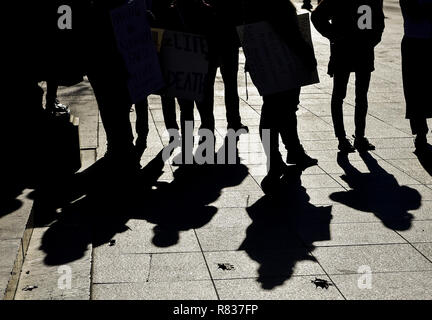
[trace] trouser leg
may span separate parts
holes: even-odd
[[[283,95],[278,103],[281,116],[277,117],[278,125],[278,130],[280,133],[281,137],[286,149],[291,151],[298,150],[301,146],[297,128],[297,119],[296,112],[298,108],[300,92],[300,88],[296,89],[290,90]]]
[[[193,146],[194,142],[193,133],[191,137],[186,131],[186,126],[187,122],[191,127],[193,131],[194,125],[194,101],[183,99],[177,99],[180,107],[180,111],[181,133],[182,139],[181,143],[182,151],[183,156],[187,152],[192,152],[192,150],[186,150],[186,146]],[[187,139],[192,139],[192,141],[187,141]]]
[[[412,132],[412,134],[417,135],[427,135],[427,134],[429,130],[426,118],[414,118],[410,119],[410,124]]]
[[[46,105],[49,107],[53,107],[55,103],[57,98],[57,93],[58,87],[57,82],[49,80],[51,81],[47,81],[46,101]]]
[[[162,95],[161,98],[163,117],[164,115],[164,120],[167,131],[168,130],[172,129],[177,130],[179,129],[177,122],[176,113],[176,109],[175,98],[173,97],[169,97]]]
[[[197,101],[197,105],[198,111],[200,115],[201,120],[201,124],[200,129],[207,129],[214,133],[215,128],[214,107],[214,86],[216,77],[217,69],[217,62],[211,61],[209,65],[209,69],[208,74],[205,81],[204,90],[204,97],[202,101]]]
[[[334,74],[333,89],[331,104],[331,111],[335,134],[337,138],[342,138],[346,136],[344,125],[343,116],[343,102],[346,96],[348,82],[350,73],[348,72],[337,72]]]
[[[241,122],[240,111],[240,104],[238,90],[238,77],[239,49],[235,47],[228,50],[222,54],[221,68],[220,66],[221,74],[223,79],[225,90],[225,101],[227,122],[229,128],[238,126]]]
[[[371,76],[371,72],[356,72],[356,86],[355,90],[356,94],[355,103],[355,134],[357,138],[361,138],[365,136],[366,120],[368,108],[368,96],[367,98]]]
[[[116,155],[120,157],[125,156],[134,150],[133,135],[130,120],[130,109],[132,104],[130,100],[128,90],[125,83],[111,79],[107,79],[91,72],[88,72],[88,78],[93,89],[98,105],[103,125],[106,133],[108,146],[108,152]]]
[[[149,107],[147,99],[143,101],[135,104],[136,117],[136,130],[137,136],[136,145],[145,146],[146,148],[147,144],[147,139],[149,131],[148,108]]]
[[[259,126],[260,136],[267,159],[267,168],[269,173],[276,171],[279,167],[282,160],[282,157],[279,151],[279,142],[278,119],[279,115],[277,111],[278,109],[278,103],[279,99],[278,95],[263,96],[263,101],[264,101],[261,112],[260,124]]]

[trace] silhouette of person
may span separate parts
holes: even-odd
[[[368,100],[367,96],[372,72],[374,68],[374,47],[380,42],[384,27],[383,0],[348,0],[344,1],[330,0],[322,0],[313,12],[311,18],[315,27],[322,35],[330,40],[331,46],[331,55],[328,69],[328,73],[334,80],[331,108],[335,134],[339,141],[339,150],[347,152],[375,150],[375,148],[365,136],[366,120],[368,108]],[[346,97],[347,87],[351,71],[355,73],[356,78],[355,89],[356,96],[355,107],[355,133],[354,147],[346,136],[343,119],[343,101]]]
[[[114,34],[110,15],[110,11],[126,3],[122,0],[111,0],[107,1],[96,0],[87,2],[86,23],[82,35],[87,49],[85,60],[86,72],[97,101],[102,121],[107,137],[107,152],[103,158],[117,167],[127,170],[134,170],[140,166],[137,160],[132,129],[129,117],[132,104],[127,85],[128,73],[122,57],[119,51]]]
[[[236,28],[236,23],[238,11],[236,11],[235,4],[228,0],[212,0],[207,2],[211,7],[215,16],[209,40],[212,44],[210,47],[211,51],[210,56],[207,87],[208,95],[205,100],[209,105],[205,107],[210,110],[214,110],[214,87],[218,66],[220,69],[225,89],[224,94],[226,110],[227,129],[232,129],[236,131],[240,129],[248,130],[247,126],[243,125],[241,121],[240,108],[240,101],[238,91],[239,52],[240,42]]]
[[[340,152],[337,158],[338,163],[345,173],[342,178],[352,190],[345,192],[337,192],[330,195],[330,199],[360,211],[373,213],[389,229],[401,231],[410,229],[413,216],[407,211],[418,209],[421,205],[421,196],[417,190],[404,186],[400,186],[395,177],[384,170],[372,156],[368,153],[362,153],[361,156],[371,173],[362,173],[351,164],[346,153]]]
[[[313,242],[331,240],[329,224],[332,218],[330,206],[317,207],[309,203],[310,198],[301,184],[301,171],[297,166],[292,166],[287,169],[282,182],[274,194],[265,196],[246,209],[253,222],[247,229],[245,239],[238,250],[245,250],[248,256],[259,263],[258,276],[257,280],[261,285],[263,289],[270,290],[281,285],[293,275],[297,261],[317,261],[310,253],[314,248]],[[285,195],[290,195],[289,200]]]
[[[180,31],[197,34],[205,36],[208,40],[211,40],[210,34],[211,30],[211,26],[214,21],[214,15],[213,10],[209,4],[203,0],[174,0],[172,6],[176,19],[182,27]],[[210,90],[214,89],[209,85],[209,77],[206,77],[204,88],[204,99],[201,101],[196,101],[197,108],[199,112],[201,120],[201,125],[200,129],[206,129],[214,133],[215,127],[215,122],[211,101],[213,94]],[[208,41],[209,61],[212,61],[210,54],[213,50],[209,48],[213,45],[210,41]]]
[[[429,130],[427,123],[427,118],[432,118],[432,100],[430,97],[430,81],[427,80],[432,73],[432,0],[400,0],[400,4],[404,20],[404,36],[402,42],[402,68],[404,91],[406,103],[406,118],[410,120],[410,124],[413,136],[415,135],[415,143],[416,153],[422,153],[427,150],[427,134]]]
[[[275,181],[280,178],[286,165],[279,151],[279,134],[288,152],[287,159],[288,163],[295,164],[303,168],[309,167],[317,164],[317,160],[308,156],[300,142],[297,130],[297,121],[296,112],[298,109],[299,99],[301,88],[297,88],[282,92],[263,96],[263,104],[261,112],[260,127],[260,133],[268,161],[268,181]],[[312,70],[316,67],[316,62],[313,50],[309,44],[305,41],[301,34],[299,29],[296,10],[293,4],[289,0],[279,1],[274,0],[264,3],[257,1],[243,1],[243,13],[240,15],[246,18],[242,23],[251,23],[263,21],[268,21],[275,31],[282,39],[297,55],[303,59],[306,66]],[[265,132],[269,134],[269,143],[266,142]]]
[[[186,149],[184,140],[186,136],[186,122],[191,123],[193,128],[194,122],[194,106],[195,102],[191,100],[180,98],[175,99],[175,98],[167,96],[162,93],[161,96],[162,109],[166,128],[169,132],[178,131],[179,127],[177,123],[176,114],[176,99],[180,108],[180,120],[182,143],[181,163],[185,162]],[[182,15],[177,7],[177,3],[173,0],[153,1],[152,10],[154,17],[152,25],[154,27],[168,30],[183,31],[187,31],[187,22],[183,20]],[[176,138],[172,135],[170,135],[170,143]]]

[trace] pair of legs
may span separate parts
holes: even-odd
[[[373,149],[365,137],[366,119],[368,108],[368,96],[367,98],[371,76],[371,72],[367,71],[356,71],[355,74],[356,79],[355,86],[355,113],[354,117],[355,125],[355,144],[361,149]],[[350,75],[350,71],[336,71],[334,74],[334,82],[331,105],[331,110],[333,123],[336,137],[340,140],[340,149],[346,149],[350,151],[349,143],[346,138],[346,134],[343,117],[343,103],[346,96],[348,83]]]
[[[260,122],[260,135],[267,158],[267,164],[269,175],[279,175],[284,163],[279,148],[279,135],[288,153],[288,157],[287,162],[294,163],[303,166],[309,166],[317,163],[315,159],[312,159],[306,155],[300,142],[297,130],[297,121],[296,112],[298,108],[300,92],[299,88],[275,94],[264,96]]]
[[[202,116],[202,127],[214,131],[214,88],[217,71],[219,64],[225,91],[224,93],[228,128],[237,130],[244,127],[241,122],[240,109],[240,101],[238,91],[239,48],[234,45],[228,46],[222,48],[218,56],[210,59],[209,68],[205,88],[204,101],[197,103],[199,112]]]
[[[138,157],[142,155],[147,146],[147,139],[149,131],[148,114],[148,101],[146,100],[139,103],[135,104],[136,116],[137,114],[136,126],[137,138],[135,143]],[[170,132],[173,130],[178,131],[179,127],[177,123],[175,98],[162,95],[161,98],[162,108],[166,129]],[[177,101],[180,107],[180,111],[181,133],[182,137],[186,137],[186,122],[192,123],[192,128],[194,123],[194,114],[193,110],[194,106],[194,101],[178,98]],[[185,145],[183,142],[182,144],[183,150]]]

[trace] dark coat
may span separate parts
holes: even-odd
[[[410,119],[421,118],[432,118],[432,100],[430,96],[430,81],[427,81],[430,77],[432,73],[432,37],[425,38],[410,36],[412,30],[404,35],[401,47],[402,53],[402,68],[404,91],[406,103],[406,118]],[[400,2],[403,15],[405,20],[414,21],[429,21],[430,26],[432,23],[432,1],[406,0],[401,0]],[[427,31],[422,30],[421,34]]]
[[[315,27],[322,35],[330,40],[331,46],[331,55],[328,73],[332,76],[335,71],[353,72],[358,71],[368,71],[372,72],[374,69],[374,47],[381,41],[381,37],[384,30],[383,0],[322,0],[313,12],[311,18]],[[368,5],[372,10],[372,29],[365,29],[361,30],[358,25],[359,19],[364,13],[358,13],[358,8],[363,5]]]

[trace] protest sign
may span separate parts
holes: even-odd
[[[308,70],[299,56],[292,51],[273,30],[269,23],[264,21],[257,23],[240,26],[237,27],[238,32],[246,58],[246,62],[253,82],[261,95],[267,95],[285,91],[291,89],[312,84],[319,82],[318,74],[316,69],[312,71]],[[312,46],[312,41],[309,18],[309,13],[298,15],[299,21],[299,26],[305,40]]]
[[[129,74],[128,83],[129,90],[133,103],[137,103],[146,99],[151,94],[156,92],[165,85],[159,63],[156,47],[152,39],[151,29],[147,20],[146,3],[142,0],[135,0],[135,1],[115,9],[111,11],[111,18],[119,50],[123,58]]]
[[[168,30],[164,30],[160,53],[160,59],[164,77],[167,86],[163,93],[168,96],[190,100],[201,101],[204,96],[204,84],[208,71],[208,46],[205,36]]]

